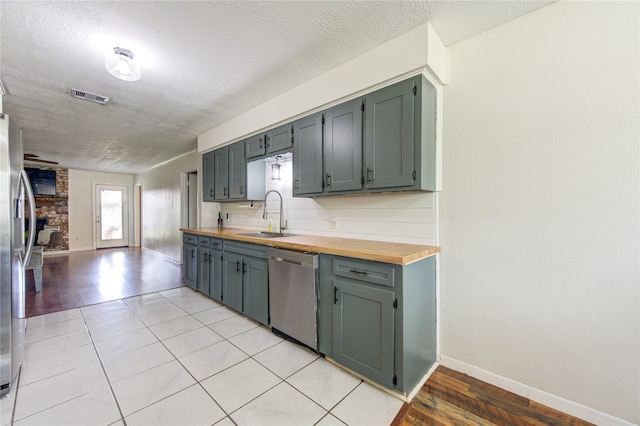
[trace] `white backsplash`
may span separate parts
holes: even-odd
[[[292,162],[290,158],[278,161],[282,164],[281,181],[271,180],[271,165],[275,160],[267,160],[266,175],[267,190],[278,190],[283,196],[284,217],[288,233],[330,236],[429,245],[436,245],[435,204],[436,194],[427,192],[397,193],[349,196],[336,196],[309,198],[292,198]],[[227,227],[267,230],[269,222],[262,218],[264,202],[262,200],[253,202],[253,208],[250,201],[219,203]],[[268,215],[273,218],[274,230],[278,230],[279,220],[279,197],[275,194],[268,194]],[[204,215],[213,217],[203,217],[202,226],[215,226],[217,213],[213,213],[211,208],[203,209]],[[336,219],[336,229],[331,228],[330,218]]]

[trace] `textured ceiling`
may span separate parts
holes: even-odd
[[[429,20],[447,46],[551,3],[532,1],[284,1],[166,1],[53,1],[35,2],[2,0],[0,4],[1,22],[0,77],[8,94],[3,97],[3,110],[15,118],[22,129],[25,152],[59,162],[61,166],[89,170],[137,173],[195,149],[197,135],[275,96],[333,68]],[[104,66],[105,55],[116,46],[130,49],[142,65],[142,79],[136,82],[120,81],[108,74]],[[69,94],[71,87],[109,97],[111,101],[105,106],[74,99]]]

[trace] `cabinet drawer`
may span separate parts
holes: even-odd
[[[335,275],[380,285],[394,287],[395,270],[393,265],[381,263],[362,261],[354,259],[333,258],[332,272]]]
[[[211,238],[210,241],[210,247],[213,249],[218,250],[222,250],[223,246],[223,240],[218,238]]]
[[[204,248],[209,248],[211,244],[211,238],[209,237],[203,236],[199,236],[198,239],[198,246]]]
[[[198,236],[194,234],[183,234],[183,242],[187,244],[196,245],[198,241]]]
[[[264,259],[268,259],[267,252],[267,246],[260,245],[256,244],[244,243],[232,241],[227,241],[224,245],[224,252],[233,252],[245,256],[249,256]]]

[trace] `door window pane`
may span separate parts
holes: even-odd
[[[101,236],[102,240],[118,240],[123,238],[123,212],[122,191],[116,190],[101,190]]]

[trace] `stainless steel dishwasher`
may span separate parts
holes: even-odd
[[[318,347],[317,316],[318,286],[318,254],[278,249],[269,249],[269,286],[270,320],[272,328],[291,337],[317,351]]]

